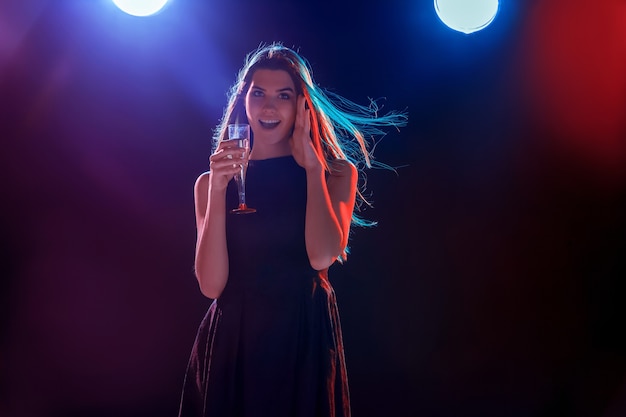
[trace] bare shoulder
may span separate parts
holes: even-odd
[[[197,190],[202,189],[207,189],[208,187],[210,172],[209,173],[208,171],[203,173],[196,179],[194,188]]]
[[[338,193],[342,195],[345,193],[348,195],[355,193],[358,179],[358,172],[356,166],[347,160],[342,159],[338,159],[331,162],[329,168],[330,168],[330,172],[327,178],[327,184],[330,192],[334,195]]]
[[[194,198],[195,202],[196,214],[197,219],[201,219],[206,211],[206,208],[208,204],[209,173],[210,172],[204,172],[197,178],[194,187]],[[199,225],[200,220],[197,220]]]
[[[331,162],[329,167],[330,169],[330,176],[336,178],[351,178],[356,177],[357,173],[357,169],[355,165],[348,161],[344,159],[336,159]]]

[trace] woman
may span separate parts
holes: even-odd
[[[230,94],[228,105],[214,136],[216,147],[210,158],[210,171],[201,175],[195,184],[195,199],[197,234],[195,269],[201,292],[213,301],[199,329],[187,371],[179,416],[252,416],[285,417],[350,416],[350,406],[341,330],[335,297],[327,275],[328,268],[336,261],[345,260],[351,224],[366,224],[354,214],[355,205],[362,201],[358,188],[358,166],[371,166],[370,157],[364,136],[382,135],[381,127],[405,125],[406,115],[393,113],[378,118],[375,106],[363,107],[336,96],[330,96],[314,84],[308,63],[296,52],[278,43],[261,48],[249,55]],[[244,150],[224,142],[228,123],[249,123],[252,131],[252,145],[247,161]],[[258,212],[244,215],[229,214],[229,210],[237,206],[237,193],[233,178],[240,170],[240,163],[246,167],[247,202]]]

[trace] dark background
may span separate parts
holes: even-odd
[[[448,29],[438,19],[430,1],[388,0],[299,2],[284,0],[174,0],[159,14],[145,19],[124,15],[108,0],[2,0],[0,7],[0,194],[1,198],[0,413],[2,417],[175,416],[185,367],[195,332],[209,302],[199,293],[192,270],[195,239],[192,187],[196,177],[207,168],[210,132],[220,118],[227,92],[246,53],[267,42],[280,41],[299,50],[311,62],[318,84],[365,105],[369,98],[386,97],[384,109],[408,110],[409,126],[388,136],[376,147],[377,160],[398,167],[397,173],[374,169],[367,174],[374,207],[362,213],[380,225],[354,231],[350,260],[330,270],[342,317],[354,417],[481,417],[626,416],[625,258],[626,234],[626,4],[620,0],[503,0],[496,20],[487,29],[469,36]]]

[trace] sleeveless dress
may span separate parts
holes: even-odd
[[[263,160],[251,160],[247,169],[246,199],[249,206],[258,209],[254,214],[227,214],[226,224],[229,259],[229,278],[223,293],[211,305],[199,328],[186,373],[178,417],[350,417],[349,394],[339,316],[334,292],[327,275],[327,270],[317,271],[310,266],[305,246],[306,173],[291,156]],[[232,180],[227,190],[227,210],[238,206],[236,186]]]

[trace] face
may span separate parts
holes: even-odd
[[[258,69],[253,74],[245,100],[246,113],[252,130],[254,134],[254,147],[271,147],[275,145],[279,147],[284,147],[289,145],[288,141],[292,133],[296,115],[297,94],[293,80],[287,72],[283,70]]]

